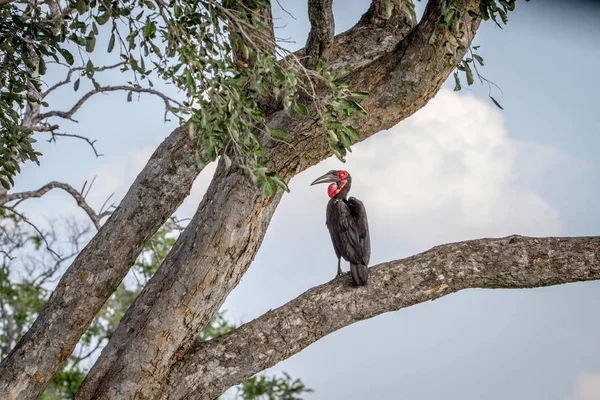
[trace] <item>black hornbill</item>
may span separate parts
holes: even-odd
[[[331,183],[328,188],[329,201],[326,212],[326,224],[329,230],[335,252],[338,259],[337,277],[342,274],[340,263],[341,257],[350,262],[350,273],[356,285],[366,285],[368,280],[368,265],[370,258],[370,239],[366,209],[361,201],[353,197],[346,199],[351,186],[352,179],[348,171],[338,170],[332,170],[314,181],[311,185],[323,183]]]

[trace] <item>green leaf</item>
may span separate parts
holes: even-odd
[[[355,98],[359,100],[362,100],[368,98],[369,94],[368,92],[352,92],[351,95]]]
[[[86,46],[85,48],[88,53],[89,53],[93,52],[95,48],[96,40],[95,36],[91,36],[86,38]]]
[[[454,91],[460,91],[462,88],[460,83],[460,79],[458,75],[458,72],[454,72],[454,76],[455,84]]]
[[[94,66],[90,58],[87,62],[86,65],[86,71],[88,75],[89,78],[93,77],[95,70]]]
[[[306,106],[302,104],[298,103],[297,103],[295,104],[294,105],[294,109],[299,115],[308,116],[308,110]]]
[[[89,6],[87,2],[84,0],[80,0],[77,4],[76,8],[79,13],[79,14],[83,14],[87,11]]]
[[[465,71],[467,79],[467,82],[469,86],[473,84],[474,82],[473,74],[471,69],[468,63],[464,62],[463,61],[464,68],[465,66]]]
[[[65,60],[69,65],[73,65],[74,61],[73,55],[67,50],[63,48],[59,48],[58,50],[61,54]]]
[[[80,82],[80,78],[78,78],[75,82],[73,87],[75,92],[76,91],[79,89]]]
[[[107,12],[104,12],[104,13],[100,15],[95,17],[95,18],[98,23],[98,24],[103,25],[109,20],[110,16],[111,15]]]
[[[273,136],[281,138],[287,138],[289,134],[284,130],[280,128],[275,128],[277,129],[270,130],[269,133]]]
[[[44,59],[40,55],[39,60],[39,71],[40,75],[45,75],[47,69],[46,66]]]
[[[330,130],[328,132],[330,142],[337,143],[339,141],[338,137],[334,131]]]
[[[263,182],[262,188],[263,190],[263,194],[267,197],[271,197],[275,195],[277,191],[277,186],[276,182],[274,182],[272,178],[267,177]]]
[[[6,181],[5,180],[0,178],[0,184],[7,190],[11,189],[10,188],[10,184]]]
[[[503,110],[503,108],[495,98],[490,95],[489,98],[490,96],[490,98],[497,107]]]
[[[215,161],[217,157],[217,148],[213,145],[214,146],[209,146],[207,150],[207,155],[210,161]]]
[[[337,148],[333,150],[333,152],[340,161],[345,162],[345,150],[343,149],[337,149]]]
[[[197,135],[195,123],[194,122],[190,122],[189,125],[189,137],[190,139],[195,141],[197,139]]]
[[[127,97],[127,102],[132,102],[132,91],[129,91]]]
[[[197,149],[196,154],[196,162],[199,170],[201,170],[205,167],[206,163],[205,163],[203,158],[199,151]]]
[[[280,82],[281,83],[285,82],[286,78],[285,74],[283,72],[279,67],[275,67],[273,70],[273,74],[276,80]]]
[[[232,162],[230,158],[227,154],[223,154],[224,161],[226,169],[229,170],[232,164]]]
[[[109,54],[114,49],[115,41],[115,36],[114,31],[111,35],[108,46],[107,51]]]
[[[358,130],[351,126],[346,126],[345,129],[345,131],[349,136],[351,138],[354,140],[358,140],[360,139],[360,135],[358,131]]]
[[[317,64],[315,69],[316,71],[316,72],[320,73],[322,71],[323,67],[323,63],[321,59],[320,58]]]
[[[480,56],[476,54],[473,54],[473,58],[478,61],[481,66],[485,65],[484,64],[483,58]]]
[[[272,180],[279,186],[284,190],[287,192],[290,192],[289,188],[286,182],[282,179],[278,177],[273,177]]]

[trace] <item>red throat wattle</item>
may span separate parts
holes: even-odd
[[[338,171],[337,175],[340,179],[340,183],[331,183],[328,187],[328,194],[330,198],[332,198],[336,196],[343,189],[347,183],[348,173],[345,171]]]

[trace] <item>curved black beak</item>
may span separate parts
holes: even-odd
[[[316,184],[326,183],[339,182],[340,180],[335,171],[329,171],[329,172],[318,178],[310,184],[312,186]]]

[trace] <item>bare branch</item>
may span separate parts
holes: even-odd
[[[38,122],[51,117],[58,117],[70,120],[76,122],[73,118],[74,114],[81,108],[86,101],[96,94],[117,91],[127,91],[139,93],[149,93],[160,97],[165,102],[165,121],[167,121],[167,115],[171,108],[172,108],[171,103],[177,104],[182,107],[181,103],[156,90],[142,87],[123,85],[117,86],[107,86],[92,90],[87,93],[68,111],[50,111],[45,113],[41,113],[36,116],[36,121]]]
[[[94,152],[95,156],[99,157],[104,155],[100,153],[99,154],[95,146],[96,141],[98,140],[91,140],[85,136],[74,134],[63,133],[51,132],[52,137],[47,141],[50,142],[56,142],[56,137],[69,137],[83,140],[88,143]]]
[[[46,246],[46,250],[56,257],[58,259],[62,258],[51,246],[47,240],[46,235],[33,223],[23,214],[17,211],[16,211],[14,207],[2,206],[7,210],[16,215],[25,223],[33,228],[39,236]]]
[[[600,237],[556,238],[533,238],[517,236],[498,239],[483,239],[442,245],[412,257],[381,264],[371,268],[369,286],[356,288],[348,277],[339,278],[309,290],[294,300],[222,336],[209,341],[196,341],[187,354],[173,369],[169,379],[169,388],[165,397],[172,399],[190,398],[203,399],[216,398],[228,388],[294,354],[323,337],[355,322],[431,300],[468,288],[529,288],[600,279]]]
[[[16,200],[22,201],[31,198],[38,198],[42,196],[52,189],[59,188],[70,194],[76,201],[79,207],[83,209],[88,215],[97,229],[100,229],[101,224],[100,223],[101,219],[87,203],[81,193],[68,184],[54,181],[45,185],[41,188],[37,190],[10,194],[6,195],[3,199],[0,200],[0,207],[7,203]],[[13,207],[11,211],[15,212]]]
[[[320,60],[327,61],[333,40],[335,29],[334,17],[332,9],[332,0],[308,0],[308,14],[311,25],[311,30],[309,33],[305,49],[307,58],[304,60],[304,64],[307,68],[314,69]]]
[[[87,69],[84,67],[77,67],[73,68],[70,68],[65,79],[66,80],[61,81],[50,87],[47,91],[42,94],[42,98],[44,98],[49,94],[58,88],[66,84],[71,82],[72,76],[73,73],[79,71],[83,71]],[[112,69],[117,68],[126,64],[126,62],[125,61],[112,65],[96,68],[93,70],[96,72],[100,72]]]

